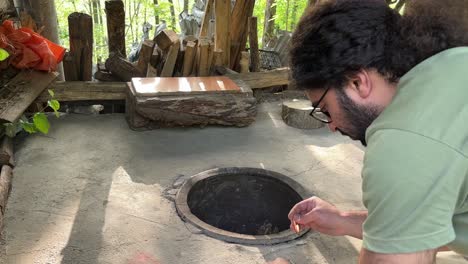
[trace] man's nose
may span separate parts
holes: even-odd
[[[337,128],[337,126],[332,122],[328,124],[328,126],[330,130],[330,131],[335,132],[336,132]]]

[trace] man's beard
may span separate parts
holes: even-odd
[[[367,146],[365,135],[367,129],[371,124],[378,116],[382,111],[376,106],[372,106],[368,107],[359,105],[357,104],[348,97],[343,90],[337,89],[337,97],[342,109],[344,120],[347,120],[347,126],[340,128],[336,129],[342,134],[349,137],[354,140],[358,140],[365,146]]]

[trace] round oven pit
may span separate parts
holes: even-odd
[[[265,245],[281,243],[295,239],[305,234],[309,230],[302,230],[297,234],[290,230],[290,222],[287,216],[292,207],[297,203],[309,196],[303,187],[290,178],[276,172],[255,168],[219,168],[203,172],[193,176],[183,184],[176,196],[176,210],[183,220],[187,221],[199,228],[206,234],[215,238],[234,243],[257,245]]]

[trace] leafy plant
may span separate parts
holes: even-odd
[[[12,123],[8,123],[4,124],[6,136],[13,137],[22,129],[30,134],[40,132],[44,134],[48,134],[50,128],[50,124],[47,115],[43,112],[48,108],[53,110],[56,117],[59,118],[59,114],[60,102],[54,99],[55,95],[53,90],[48,90],[50,97],[48,101],[46,106],[41,110],[28,117],[24,115],[17,121]]]

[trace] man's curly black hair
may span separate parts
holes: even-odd
[[[395,82],[413,67],[425,59],[439,52],[449,48],[463,45],[461,38],[457,38],[454,27],[450,27],[450,20],[446,17],[439,17],[429,10],[420,10],[416,16],[402,16],[387,5],[385,1],[377,0],[333,0],[309,8],[302,17],[292,37],[290,53],[290,64],[293,83],[300,89],[328,88],[326,87],[342,88],[350,78],[363,69],[374,69],[384,76],[391,82]]]

